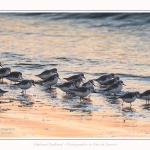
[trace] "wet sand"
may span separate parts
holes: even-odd
[[[57,106],[55,106],[45,101],[31,101],[26,104],[22,104],[15,100],[11,100],[11,101],[4,97],[1,97],[1,102],[0,107],[1,105],[0,118],[0,137],[3,138],[62,138],[145,138],[150,137],[150,122],[146,122],[143,118],[126,118],[114,113],[110,114],[99,111],[98,112],[82,113],[74,111],[67,110]]]

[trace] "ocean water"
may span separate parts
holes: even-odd
[[[150,63],[149,59],[150,49],[150,13],[72,13],[67,13],[0,13],[0,61],[3,65],[3,67],[10,67],[12,71],[21,71],[24,79],[33,79],[37,83],[41,81],[36,75],[47,69],[57,68],[59,75],[61,79],[59,83],[65,82],[63,78],[83,72],[87,80],[94,79],[104,74],[113,73],[121,78],[127,86],[123,86],[123,92],[130,91],[136,91],[143,92],[146,90],[150,89]],[[78,98],[73,99],[65,96],[65,94],[61,90],[57,88],[50,92],[44,84],[38,84],[27,91],[27,97],[22,97],[20,93],[22,91],[13,85],[8,80],[4,79],[4,84],[0,84],[0,88],[10,92],[3,96],[9,99],[13,99],[20,102],[28,100],[36,101],[39,100],[48,102],[52,105],[71,111],[75,111],[81,114],[85,113],[92,114],[92,112],[102,113],[116,113],[121,116],[134,119],[139,117],[145,119],[146,121],[150,121],[150,106],[145,105],[145,100],[137,99],[132,105],[132,109],[129,109],[129,104],[124,103],[123,109],[121,105],[122,101],[111,96],[107,96],[107,93],[101,91],[99,85],[95,82],[97,93],[92,93],[90,99],[86,101],[80,102]]]

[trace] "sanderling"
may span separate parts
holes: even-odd
[[[93,80],[90,80],[82,84],[82,86],[87,87],[93,87],[93,84],[95,87],[94,82]]]
[[[70,93],[76,95],[74,96],[79,96],[80,98],[80,102],[81,100],[81,99],[89,95],[93,89],[93,87],[83,87],[85,86],[78,88],[79,89],[70,90]]]
[[[103,84],[107,82],[113,78],[114,78],[114,74],[112,72],[111,74],[105,75],[102,76],[96,79],[92,79],[94,80],[98,82],[98,83],[102,85]]]
[[[0,71],[0,79],[2,79],[2,84],[3,82],[3,78],[8,75],[11,71],[11,69],[6,67],[7,68],[1,68]]]
[[[66,82],[58,86],[56,86],[62,90],[62,91],[66,92],[67,95],[69,91],[70,93],[70,90],[72,90],[76,88],[76,83],[72,81],[68,81],[70,82]]]
[[[35,75],[42,79],[44,79],[42,80],[46,79],[56,73],[57,73],[57,69],[55,68],[54,68],[50,70],[46,70],[41,73],[37,75]]]
[[[4,96],[2,95],[7,92],[9,91],[5,91],[1,89],[0,90],[0,96]]]
[[[116,76],[117,77],[115,77],[102,85],[107,88],[108,88],[113,84],[119,81],[120,78]]]
[[[25,94],[27,89],[29,89],[33,84],[35,87],[34,80],[23,80],[17,84],[16,85],[22,89],[22,93],[24,93],[25,90]]]
[[[50,90],[51,88],[51,86],[56,84],[58,81],[58,79],[60,79],[58,74],[59,73],[55,74],[49,77],[42,82],[45,83],[49,86],[50,86]]]
[[[122,107],[123,105],[124,102],[129,103],[130,103],[130,107],[131,107],[131,103],[135,101],[138,97],[141,97],[139,92],[128,92],[123,95],[118,97],[119,98],[121,98],[123,100]]]
[[[113,84],[108,88],[102,91],[108,91],[114,93],[116,96],[116,93],[122,92],[121,91],[123,87],[122,85],[125,85],[122,80],[117,81],[119,82]]]
[[[76,82],[75,83],[77,88],[79,88],[82,81],[83,84],[83,80],[82,77],[80,77],[78,78],[70,81]]]
[[[62,78],[68,81],[74,80],[79,78],[80,77],[85,79],[84,74],[83,73],[79,73],[81,74],[71,76],[67,78]]]
[[[146,100],[146,105],[148,101],[148,105],[149,105],[150,95],[150,90],[148,90],[140,94],[141,98]]]
[[[20,72],[11,72],[11,73],[4,77],[7,79],[11,81],[12,82],[13,81],[14,82],[18,82],[22,80],[23,78],[22,77],[22,73]]]

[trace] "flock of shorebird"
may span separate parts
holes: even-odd
[[[94,81],[98,82],[99,83],[101,87],[106,88],[102,91],[107,91],[113,93],[116,97],[116,94],[122,91],[124,83],[123,82],[119,77],[114,75],[113,73],[100,76],[99,78],[90,80],[84,83],[83,82],[84,74],[82,73],[65,78],[63,78],[67,81],[63,83],[59,85],[60,84],[57,84],[59,77],[58,73],[56,68],[54,68],[50,70],[46,70],[35,76],[37,76],[42,79],[42,82],[46,84],[51,88],[54,85],[59,88],[64,92],[66,92],[66,95],[79,96],[80,98],[80,100],[90,95],[90,93],[95,92],[94,87]],[[5,78],[11,81],[11,82],[15,82],[15,85],[20,86],[18,87],[22,89],[22,93],[23,93],[33,85],[35,86],[34,80],[24,80],[22,77],[22,73],[20,72],[14,71],[16,72],[11,72],[11,69],[7,67],[5,68],[4,69],[1,63],[0,64],[1,68],[0,69],[0,79],[2,80],[1,82],[3,83],[3,78]],[[122,106],[124,102],[129,103],[131,108],[131,103],[135,101],[137,98],[141,98],[146,100],[146,104],[150,105],[149,104],[150,96],[150,90],[148,90],[142,93],[137,92],[127,92],[116,98],[121,98],[123,102],[122,104]],[[0,90],[0,96],[3,96],[4,93],[8,92],[1,89]],[[81,82],[83,83],[81,86]]]

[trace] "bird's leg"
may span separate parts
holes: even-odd
[[[146,106],[147,104],[147,98],[146,100]]]
[[[124,100],[122,103],[122,107],[124,102]]]
[[[24,92],[23,88],[21,93],[25,93]]]
[[[130,109],[132,105],[130,102]]]
[[[51,84],[50,86],[50,91],[51,89]]]
[[[149,104],[149,99],[148,101],[148,106]]]
[[[114,96],[116,96],[116,93],[114,93]]]

